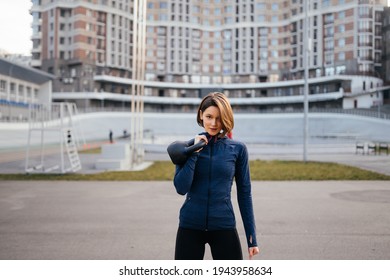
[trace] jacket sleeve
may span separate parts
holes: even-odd
[[[190,189],[192,184],[194,175],[195,167],[199,154],[198,152],[194,152],[187,160],[184,165],[176,165],[176,168],[174,178],[174,185],[178,194],[184,195],[189,192]]]
[[[240,153],[236,162],[236,170],[235,177],[237,188],[237,195],[239,207],[243,222],[247,241],[248,247],[255,247],[257,246],[255,221],[253,207],[251,191],[251,184],[249,166],[248,154],[246,146],[242,143],[242,148]]]

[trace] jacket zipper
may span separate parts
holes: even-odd
[[[206,224],[205,231],[208,231],[208,226],[209,216],[208,218],[209,212],[209,207],[210,193],[211,177],[212,165],[213,149],[213,145],[214,144],[210,145],[210,159],[209,172],[209,176],[208,193],[207,200],[206,217]]]

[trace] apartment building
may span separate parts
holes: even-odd
[[[59,77],[54,83],[54,90],[59,91],[82,92],[93,91],[97,88],[93,79],[96,74],[101,73],[124,77],[131,77],[131,48],[132,30],[131,26],[132,10],[132,1],[117,1],[118,5],[110,7],[111,1],[94,0],[90,1],[76,1],[64,0],[60,1],[44,0],[33,0],[33,5],[31,12],[33,16],[33,36],[32,65]]]
[[[232,98],[236,107],[253,110],[284,110],[302,107],[304,85],[305,53],[309,75],[309,97],[311,107],[342,108],[368,108],[383,101],[382,57],[383,53],[382,18],[386,0],[213,0],[147,0],[145,69],[145,110],[165,109],[178,110],[185,108],[193,109],[199,98],[211,91],[218,90]],[[59,100],[80,99],[82,106],[93,106],[100,103],[103,97],[105,106],[125,106],[130,102],[129,95],[132,85],[134,6],[132,0],[32,0],[33,30],[33,66],[58,76],[53,85],[55,98]],[[307,44],[304,39],[305,29],[308,35]]]
[[[382,65],[383,72],[382,70],[383,75],[384,83],[389,86],[390,84],[390,46],[388,42],[390,42],[390,7],[386,7],[384,11],[383,22],[383,51],[382,60],[383,66]],[[384,97],[384,103],[386,104],[390,104],[390,88],[386,88],[383,93]]]

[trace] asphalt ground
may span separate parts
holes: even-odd
[[[7,260],[34,259],[77,260],[123,259],[140,260],[173,260],[175,238],[178,222],[178,213],[184,198],[176,193],[171,182],[105,182],[31,181],[0,181],[0,259]],[[255,181],[252,187],[258,237],[261,252],[257,259],[337,260],[341,259],[390,260],[390,185],[388,181],[303,181],[271,182]],[[386,174],[390,173],[390,156],[356,154],[353,145],[310,146],[308,159],[343,163]],[[275,159],[302,160],[302,147],[291,145],[248,145],[251,159]],[[0,153],[0,173],[24,173],[25,150],[18,149]],[[146,161],[168,160],[164,145],[147,146]],[[81,154],[82,173],[100,172],[93,167],[100,154]],[[237,223],[244,252],[246,241],[237,205],[233,194]],[[46,159],[47,165],[55,157],[48,148]],[[208,248],[204,259],[212,259]],[[39,152],[32,157],[39,161]]]
[[[0,260],[33,260],[37,259],[52,260],[114,260],[118,259],[141,260],[173,260],[175,238],[178,222],[178,212],[184,198],[176,193],[171,182],[130,182],[0,181]],[[390,184],[385,181],[332,181],[266,182],[254,181],[253,186],[253,199],[260,252],[256,259],[279,260],[283,259],[306,260],[340,260],[345,259],[374,260],[390,260]],[[239,232],[244,251],[246,250],[242,224],[236,202],[234,190],[233,199]],[[204,258],[210,259],[209,247]]]

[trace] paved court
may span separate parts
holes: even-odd
[[[147,259],[168,260],[173,258],[175,238],[178,222],[178,212],[184,198],[176,193],[171,182],[114,182],[0,181],[0,259]],[[316,182],[306,181],[302,182],[253,182],[253,194],[258,236],[261,252],[257,259],[390,259],[390,181],[326,181]],[[350,165],[390,175],[390,155],[367,155],[355,154],[354,145],[341,143],[309,145],[309,160],[336,162]],[[251,159],[266,159],[302,160],[302,145],[282,145],[248,144]],[[24,173],[25,150],[20,148],[0,152],[0,173]],[[146,161],[169,160],[165,144],[146,145]],[[93,167],[99,155],[81,154],[82,173],[100,172]],[[235,204],[238,227],[242,244],[246,245],[239,213]],[[206,249],[206,259],[210,259],[210,252]],[[48,155],[48,161],[54,158]]]
[[[178,212],[184,198],[176,194],[171,182],[96,182],[0,181],[0,259],[172,259],[173,255]],[[262,253],[256,259],[390,259],[390,184],[385,181],[334,181],[306,182],[253,182],[253,194],[258,236]],[[236,213],[241,240],[245,244],[241,221],[235,204]],[[210,258],[209,250],[205,258]]]

